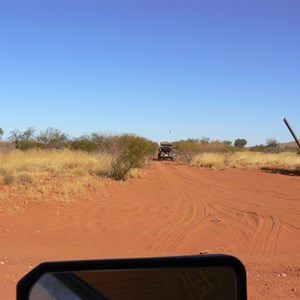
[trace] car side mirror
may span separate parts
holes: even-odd
[[[74,300],[85,299],[199,299],[247,299],[246,282],[246,272],[244,266],[237,258],[227,255],[200,255],[196,256],[162,257],[150,258],[119,259],[51,262],[42,263],[22,278],[17,284],[17,300],[27,300],[70,299]]]

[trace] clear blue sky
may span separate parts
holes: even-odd
[[[291,137],[282,120],[286,116],[300,136],[300,1],[96,1],[5,1],[1,0],[0,8],[0,126],[5,132],[5,139],[14,128],[24,130],[28,127],[34,127],[38,133],[50,126],[60,129],[71,137],[97,132],[109,134],[132,133],[146,137],[154,141],[208,137],[221,140],[247,139],[249,145],[265,143],[267,138],[276,138],[279,142],[292,141]]]

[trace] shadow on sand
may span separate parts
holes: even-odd
[[[290,176],[300,176],[300,170],[290,170],[278,168],[265,168],[267,167],[261,169],[261,170],[267,173],[278,174],[280,174]]]

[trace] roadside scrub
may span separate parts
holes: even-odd
[[[145,166],[150,159],[152,159],[157,148],[156,144],[144,138],[133,135],[125,134],[120,136],[115,136],[105,141],[107,146],[101,151],[88,151],[64,149],[30,149],[25,151],[17,149],[10,151],[0,152],[0,184],[4,187],[1,192],[0,200],[12,198],[13,196],[36,200],[51,199],[58,200],[64,202],[69,202],[73,195],[79,194],[103,184],[103,178],[109,178],[116,180],[125,180],[130,177],[142,177],[140,169]]]
[[[139,169],[143,167],[147,164],[147,161],[153,157],[157,148],[157,144],[146,139],[145,138],[133,135],[122,135],[118,140],[118,148],[119,150],[113,161],[112,166],[112,170],[111,177],[116,180],[125,180],[131,175],[129,174],[137,173],[136,169]]]
[[[263,169],[261,168],[277,169],[295,171],[300,171],[300,157],[298,154],[289,152],[275,153],[265,153],[245,151],[239,151],[241,152],[219,153],[201,153],[194,155],[191,161],[191,165],[196,165],[202,167],[206,167],[214,169],[242,168],[247,169]]]

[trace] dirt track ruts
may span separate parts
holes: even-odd
[[[29,203],[23,205],[21,210],[12,214],[2,210],[0,214],[0,232],[1,236],[0,251],[1,256],[0,263],[0,299],[14,299],[14,288],[16,281],[32,267],[45,260],[73,259],[170,255],[209,253],[227,253],[237,256],[245,263],[248,274],[248,291],[249,299],[300,299],[300,204],[300,177],[271,174],[256,170],[238,170],[216,171],[192,167],[176,162],[153,162],[150,168],[145,171],[144,178],[131,180],[127,183],[108,182],[101,188],[90,192],[66,205],[55,203]]]

